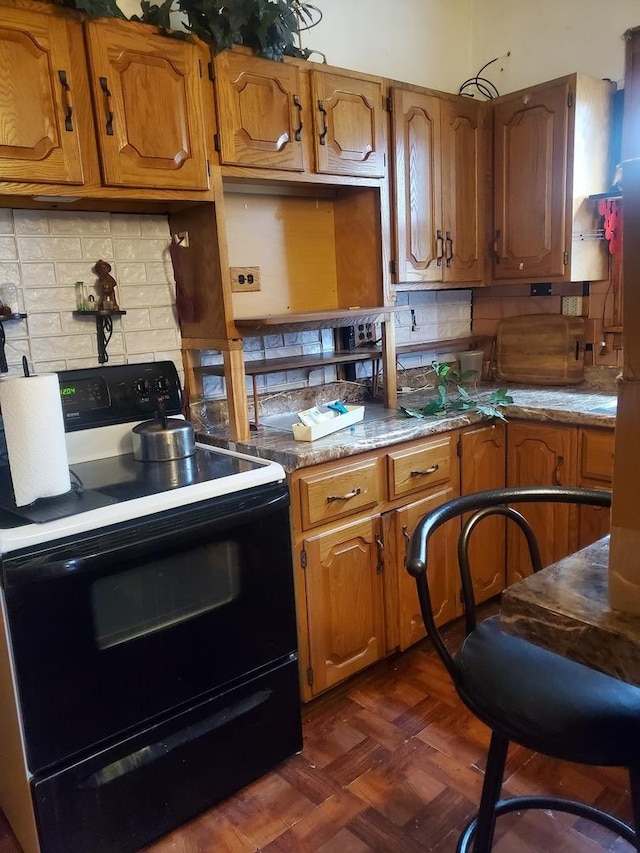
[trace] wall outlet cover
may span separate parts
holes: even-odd
[[[245,267],[230,267],[231,285],[232,292],[261,291],[260,267],[256,266],[247,266]]]

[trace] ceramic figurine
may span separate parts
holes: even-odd
[[[119,310],[119,306],[116,299],[115,290],[117,284],[114,278],[110,275],[111,265],[107,262],[103,260],[98,260],[93,269],[98,277],[97,287],[100,295],[98,305],[98,310]]]

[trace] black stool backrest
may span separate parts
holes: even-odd
[[[551,486],[547,487],[516,487],[483,491],[457,498],[443,504],[423,517],[414,530],[409,547],[407,566],[409,573],[416,578],[421,611],[427,633],[454,682],[459,684],[459,672],[454,658],[448,649],[435,623],[432,612],[427,569],[429,540],[434,531],[451,519],[469,513],[474,513],[462,527],[458,542],[458,559],[465,616],[465,637],[476,628],[476,606],[468,557],[468,542],[472,531],[480,521],[490,515],[499,514],[516,523],[522,531],[527,543],[533,571],[537,571],[542,567],[538,545],[533,530],[522,514],[509,505],[539,502],[569,503],[605,507],[611,506],[611,492],[607,490]]]

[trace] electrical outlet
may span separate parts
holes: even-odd
[[[231,283],[232,292],[261,291],[260,267],[249,266],[245,267],[230,267]]]
[[[562,315],[578,316],[582,316],[582,296],[566,296],[562,298]]]

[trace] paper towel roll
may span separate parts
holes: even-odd
[[[16,506],[25,506],[39,498],[50,497],[66,493],[70,490],[70,482],[63,416],[58,377],[55,373],[28,376],[7,376],[0,378],[0,408],[3,421]]]

